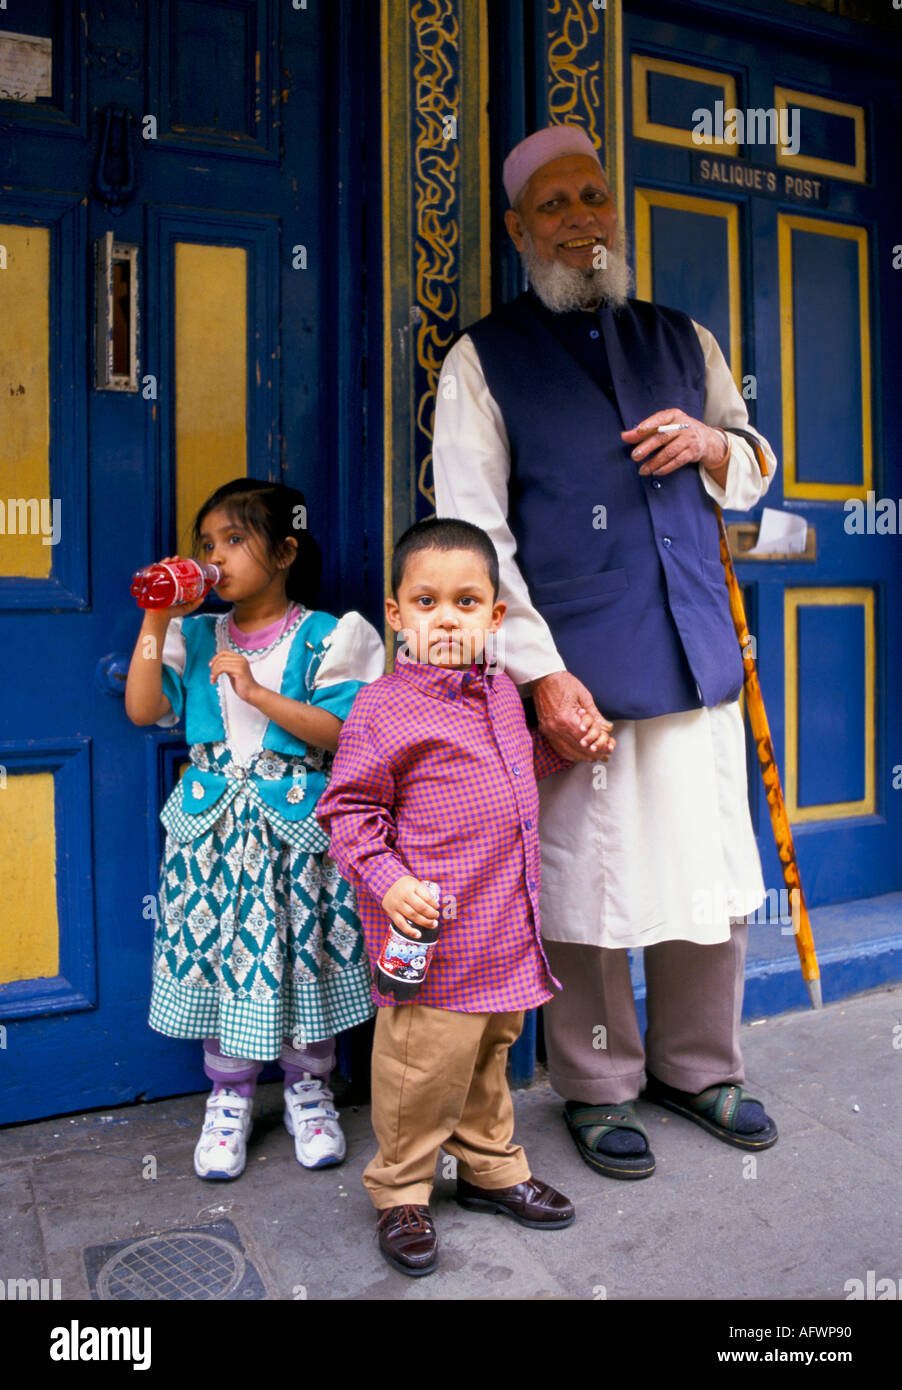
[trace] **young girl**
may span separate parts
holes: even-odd
[[[372,1016],[369,969],[353,889],[339,874],[313,811],[328,782],[338,735],[359,687],[384,674],[384,647],[375,629],[354,611],[339,619],[312,609],[320,573],[320,549],[300,522],[307,515],[302,494],[286,486],[242,478],[221,486],[201,507],[194,525],[194,552],[222,569],[216,592],[233,605],[230,613],[189,616],[200,603],[146,612],[127,678],[126,711],[136,725],[185,723],[191,763],[160,813],[166,832],[155,940],[150,1027],[169,1036],[204,1039],[204,1072],[214,1085],[193,1160],[202,1178],[235,1178],[244,1170],[255,1083],[264,1061],[278,1058],[285,1074],[285,1122],[302,1166],[320,1167],[341,1162],[346,1150],[328,1081],[335,1060],[334,1035]]]

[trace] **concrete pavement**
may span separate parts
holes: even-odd
[[[279,1083],[259,1088],[245,1175],[231,1183],[202,1182],[193,1173],[192,1154],[203,1115],[204,1096],[198,1095],[10,1127],[0,1133],[0,1283],[46,1278],[45,1293],[66,1299],[166,1297],[248,1300],[467,1300],[846,1299],[856,1280],[892,1280],[902,1298],[902,1147],[899,1114],[902,1073],[902,987],[893,987],[743,1026],[748,1088],[761,1097],[781,1128],[779,1144],[754,1160],[673,1114],[640,1103],[659,1166],[653,1179],[630,1183],[605,1180],[582,1163],[560,1119],[561,1102],[543,1080],[516,1094],[517,1132],[535,1172],[567,1193],[578,1206],[575,1225],[559,1232],[529,1232],[505,1217],[466,1213],[455,1205],[442,1157],[432,1205],[440,1240],[440,1269],[428,1278],[409,1280],[387,1266],[377,1250],[374,1212],[360,1182],[373,1146],[366,1107],[341,1111],[350,1151],[342,1167],[312,1172],[299,1168],[282,1121]]]

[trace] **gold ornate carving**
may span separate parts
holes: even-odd
[[[416,282],[416,357],[415,390],[416,444],[427,443],[418,467],[418,491],[435,508],[434,490],[428,483],[435,401],[441,363],[455,334],[459,302],[456,250],[459,240],[457,213],[459,153],[456,124],[460,122],[459,22],[455,0],[421,0],[411,8],[414,101],[413,108],[414,138],[413,179],[414,239],[413,257]]]
[[[598,149],[602,147],[602,138],[596,123],[596,116],[601,113],[600,98],[602,74],[600,54],[590,60],[592,41],[599,32],[601,11],[595,9],[588,0],[548,0],[548,25],[546,50],[549,118],[551,124],[578,124],[584,128]]]

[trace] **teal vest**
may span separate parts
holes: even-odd
[[[300,787],[290,778],[247,778],[243,769],[233,768],[229,773],[191,768],[181,777],[160,816],[165,826],[176,839],[191,839],[208,830],[232,799],[245,789],[263,803],[264,812],[284,837],[294,839],[292,828],[310,817],[329,779],[326,771],[306,767]],[[192,745],[225,741],[226,733],[216,685],[209,681],[209,665],[216,653],[215,614],[194,614],[183,620],[182,630],[186,651],[186,664],[181,680],[171,668],[163,666],[163,690],[179,720],[185,718],[187,742]],[[292,640],[279,693],[302,703],[309,703],[316,673],[327,649],[327,640],[339,621],[329,613],[313,611],[302,621]],[[261,747],[284,756],[305,757],[308,745],[270,720]],[[329,710],[344,720],[350,709],[346,682]],[[303,845],[308,849],[324,848],[324,838],[314,822],[312,833],[316,843]],[[329,709],[329,698],[319,701],[320,708]]]
[[[217,614],[194,614],[185,619],[182,628],[186,651],[186,664],[181,680],[169,667],[163,666],[163,690],[179,720],[186,718],[186,740],[189,744],[218,742],[226,738],[217,688],[209,679],[209,665],[216,653],[215,626]],[[338,620],[327,612],[312,611],[302,622],[292,640],[280,691],[286,697],[309,704],[316,673],[327,649],[326,640],[337,625]],[[285,754],[303,757],[307,744],[270,720],[263,741],[263,748]],[[344,719],[349,711],[349,703],[345,700],[341,709],[331,709],[338,717]],[[321,707],[329,709],[328,701],[320,701]]]

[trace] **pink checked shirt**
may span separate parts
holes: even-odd
[[[539,730],[527,730],[521,699],[512,680],[503,672],[488,674],[474,663],[467,672],[413,662],[400,651],[394,672],[360,689],[342,729],[330,783],[318,804],[317,817],[331,838],[331,853],[358,893],[358,907],[373,968],[391,921],[380,904],[387,890],[404,874],[438,882],[445,904],[454,900],[455,916],[440,918],[440,934],[424,985],[413,1002],[463,1012],[507,1012],[535,1007],[552,997],[548,982],[558,985],[548,967],[539,937],[540,863],[537,778],[572,765],[553,750]],[[393,1006],[396,1001],[373,990],[376,1004]]]

